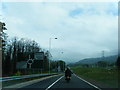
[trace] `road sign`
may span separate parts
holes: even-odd
[[[35,61],[33,59],[29,59],[27,62],[29,64],[31,64]]]
[[[35,60],[44,60],[44,52],[38,52],[36,53],[35,54]]]
[[[28,63],[30,67],[29,67],[31,70],[31,66],[34,62],[34,60],[32,59],[30,59],[26,62]]]

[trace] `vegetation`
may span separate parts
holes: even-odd
[[[105,84],[109,85],[115,88],[119,87],[118,86],[118,73],[116,68],[111,69],[107,69],[102,67],[92,67],[94,68],[90,67],[85,67],[75,66],[77,67],[73,66],[75,67],[71,67],[74,72],[75,73],[80,76],[88,78],[102,83]]]
[[[15,38],[12,39],[8,41],[8,39],[5,44],[6,44],[6,46],[4,50],[2,50],[3,52],[2,60],[2,64],[3,74],[8,74],[15,73],[17,72],[16,67],[16,63],[20,61],[26,61],[29,57],[30,54],[31,58],[33,58],[34,53],[40,51],[41,51],[41,49],[38,44],[39,43],[37,43],[34,41],[23,39],[24,38],[19,39],[15,37]]]
[[[45,56],[44,54],[44,64],[42,61],[44,67],[44,71],[41,71],[44,72],[48,72],[49,68],[49,58],[50,52],[46,50],[41,48],[40,46],[36,41],[28,39],[22,38],[13,37],[15,38],[9,38],[8,35],[2,30],[6,30],[5,23],[1,23],[0,21],[0,35],[1,33],[0,40],[0,48],[2,48],[2,72],[3,76],[20,75],[26,74],[41,73],[40,69],[42,68],[37,68],[40,70],[27,70],[29,69],[23,70],[17,70],[16,66],[17,64],[17,62],[24,61],[26,61],[26,63],[29,58],[32,59],[34,59],[34,54],[37,52],[44,52]],[[51,63],[51,70],[50,68],[51,72],[53,69],[57,69],[58,67],[58,63],[62,61],[50,61]],[[62,67],[60,63],[61,68]],[[37,67],[37,64],[36,65]]]
[[[51,75],[47,75],[45,76],[41,76],[28,78],[20,79],[15,80],[7,81],[2,82],[2,86],[3,88],[9,86],[22,83],[33,80],[43,78],[50,76]]]
[[[52,66],[51,69],[59,69],[58,68],[60,65],[60,71],[64,71],[65,69],[65,62],[61,60],[57,60],[59,61],[52,61],[51,66]],[[58,71],[59,70],[57,70],[57,71]]]

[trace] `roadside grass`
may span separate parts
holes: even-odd
[[[28,78],[20,79],[7,81],[3,81],[2,83],[2,87],[10,86],[13,85],[25,82],[37,79],[44,78],[52,75],[47,75],[45,76],[41,76]]]
[[[2,87],[4,87],[17,84],[29,81],[36,79],[39,79],[45,77],[49,77],[47,76],[38,76],[40,77],[35,77],[22,79],[15,80],[7,81],[2,82]]]
[[[113,68],[115,69],[109,69],[101,68],[93,67],[95,68],[90,67],[86,68],[88,67],[81,67],[77,66],[75,67],[71,67],[71,68],[74,72],[75,73],[80,76],[92,79],[93,80],[100,82],[104,84],[106,84],[112,87],[113,88],[118,88],[118,76],[117,69]]]
[[[18,70],[16,73],[6,74],[8,75],[2,75],[2,77],[6,77],[17,76],[28,75],[37,74],[41,74],[50,73],[48,72],[50,71],[38,72],[34,72],[34,73],[29,71],[25,71],[28,73],[22,72]],[[49,72],[51,73],[57,73],[59,72],[52,71]]]

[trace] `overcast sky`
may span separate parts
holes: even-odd
[[[92,2],[88,3],[76,2],[60,2],[62,3],[58,2],[57,3],[53,2],[30,2],[8,2],[3,2],[5,3],[1,3],[2,8],[1,6],[0,14],[1,12],[4,18],[3,21],[5,21],[7,29],[8,29],[7,32],[10,37],[12,37],[16,36],[22,38],[26,38],[34,40],[39,43],[41,47],[47,50],[49,49],[49,38],[53,38],[51,41],[51,51],[54,60],[59,59],[63,59],[67,62],[73,62],[78,61],[84,58],[93,57],[101,57],[103,49],[105,52],[105,56],[107,56],[117,54],[118,46],[118,3],[108,2],[104,3],[98,2],[99,3]],[[58,38],[59,39],[54,39],[54,38]]]

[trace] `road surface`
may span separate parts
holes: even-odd
[[[78,88],[76,89],[83,88],[88,88],[94,90],[101,90],[101,89],[93,85],[88,82],[82,80],[77,76],[73,74],[71,78],[70,82],[66,82],[64,76],[65,75],[61,75],[46,79],[42,81],[29,85],[22,88],[16,90],[25,90],[23,89],[27,90],[25,89],[29,90],[32,89],[30,90],[36,89],[41,90],[41,89],[45,90],[60,89],[71,89]]]

